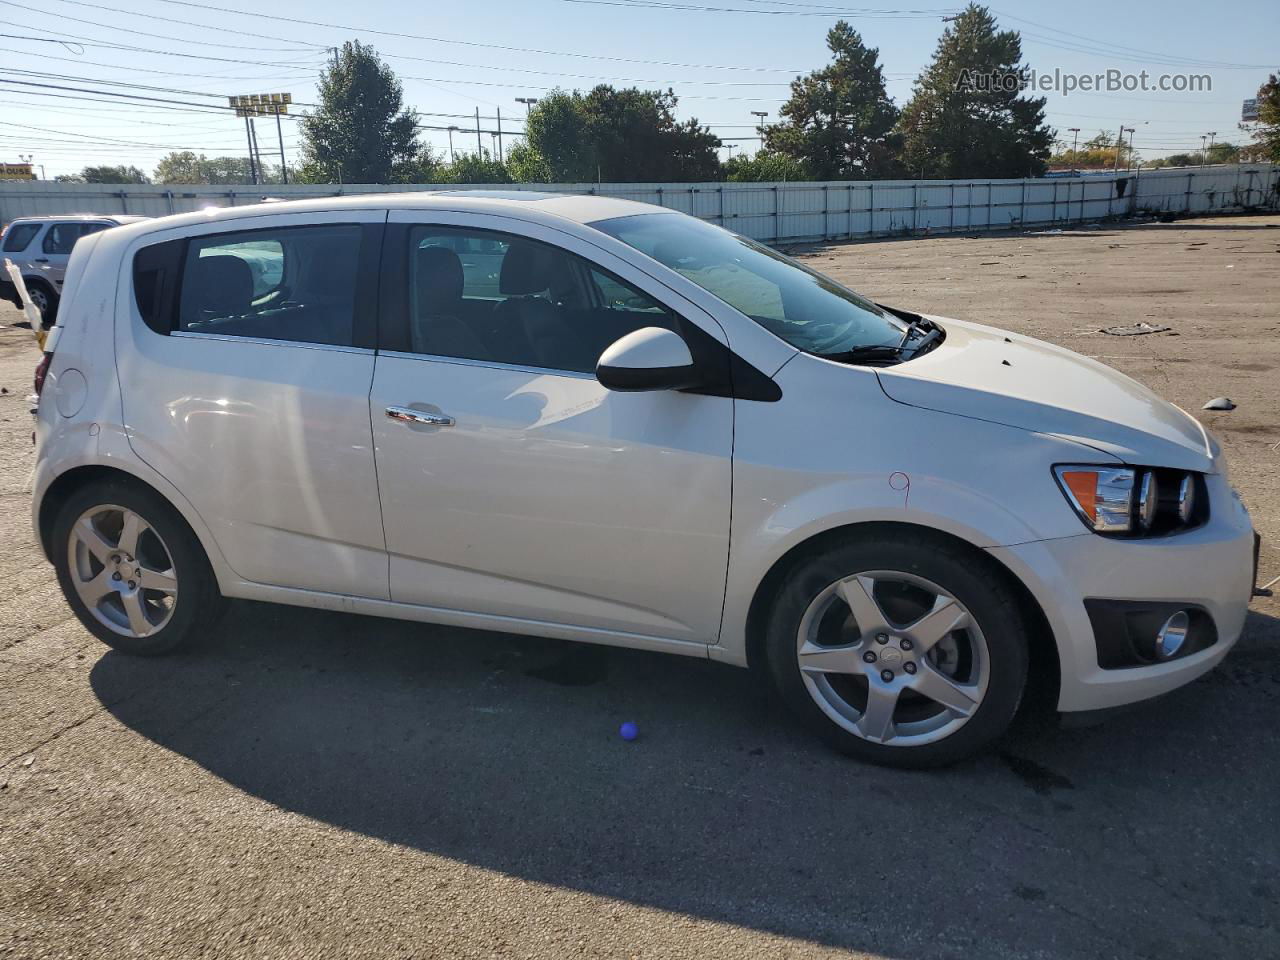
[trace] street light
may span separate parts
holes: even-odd
[[[526,108],[526,116],[528,116],[530,107],[538,102],[538,98],[518,97],[514,101],[523,104]]]
[[[1118,167],[1120,156],[1124,146],[1123,141],[1125,132],[1132,132],[1133,128],[1128,127],[1121,125],[1116,145],[1116,149],[1115,158],[1113,166],[1113,174],[1118,172]]]
[[[1208,138],[1208,149],[1211,150],[1213,146],[1215,135],[1216,137],[1216,131],[1211,131],[1207,134]],[[1209,160],[1208,155],[1206,152],[1205,161],[1208,164]]]
[[[452,133],[461,129],[456,126],[449,126],[447,129],[449,142],[450,160],[451,164],[455,163],[455,160]]]
[[[1073,171],[1075,171],[1078,162],[1077,155],[1078,134],[1079,134],[1081,128],[1068,128],[1068,132],[1073,132],[1072,158],[1071,162]]]
[[[33,164],[34,156],[32,153],[24,157],[20,154],[18,154],[19,160],[29,165]],[[34,164],[34,165],[39,167],[41,174],[40,179],[45,180],[46,178],[43,164]]]

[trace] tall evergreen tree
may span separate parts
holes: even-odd
[[[1055,133],[1044,123],[1044,98],[1022,97],[1018,80],[1023,74],[1020,35],[1015,31],[997,31],[996,21],[987,8],[971,3],[943,32],[932,62],[917,80],[912,99],[903,110],[898,129],[903,138],[902,162],[907,175],[929,178],[1009,178],[1043,174]]]
[[[818,179],[865,179],[893,175],[895,164],[896,138],[891,134],[899,113],[886,92],[877,48],[867,48],[858,32],[842,19],[827,34],[827,45],[834,58],[828,66],[791,82],[791,97],[779,111],[784,120],[763,130],[765,149],[799,162]]]
[[[303,164],[302,179],[309,182],[377,183],[404,182],[418,179],[423,163],[423,151],[417,137],[418,118],[412,109],[404,109],[402,84],[373,48],[356,41],[344,44],[335,61],[320,74],[318,108],[301,119]]]
[[[1280,76],[1272,73],[1268,79],[1258,90],[1259,110],[1259,119],[1256,127],[1252,128],[1254,142],[1248,151],[1249,156],[1255,161],[1265,161],[1280,162]]]

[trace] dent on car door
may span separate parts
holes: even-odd
[[[390,560],[391,597],[397,601],[590,631],[705,643],[717,640],[728,546],[733,400],[675,392],[610,393],[591,375],[596,358],[614,338],[644,326],[683,327],[689,321],[615,272],[631,270],[620,261],[607,270],[554,242],[563,235],[457,214],[450,223],[413,223],[414,215],[392,213],[385,247],[381,342],[371,399],[378,470]]]
[[[132,342],[118,352],[126,419],[134,451],[181,490],[205,519],[233,571],[247,581],[375,598],[387,597],[387,564],[374,466],[367,400],[373,369],[377,252],[385,212],[349,211],[337,223],[318,215],[254,219],[251,230],[219,228],[139,250],[133,265],[138,297],[120,305],[132,322],[117,329]]]

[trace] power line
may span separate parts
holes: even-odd
[[[848,10],[837,12],[828,12],[824,10],[805,10],[753,9],[737,7],[716,7],[707,5],[674,3],[663,0],[560,0],[564,2],[611,6],[635,9],[651,9],[679,11],[766,15],[773,16],[835,17],[850,19],[937,19],[946,14],[956,13],[955,9],[941,10]]]
[[[384,30],[249,11],[240,10],[186,0],[157,0],[164,3],[209,11],[343,31],[349,33],[359,33],[488,49],[585,59],[702,69],[715,69],[764,72],[802,73],[800,69],[770,67],[712,64],[695,64],[550,50],[454,39]]]
[[[259,33],[220,26],[194,23],[149,12],[143,13],[77,0],[56,0],[62,3],[144,18],[150,20],[174,23],[179,25],[258,39],[273,39],[297,45],[292,48],[245,47],[243,43],[219,43],[215,41],[182,38],[148,33],[128,27],[129,32],[161,39],[180,39],[184,42],[202,46],[212,46],[244,50],[251,49],[263,51],[300,52],[300,47],[309,47],[324,50],[325,46],[308,41],[285,38],[263,38]],[[65,14],[56,14],[59,18],[112,29],[119,29],[118,25],[109,25],[75,18]],[[22,7],[28,13],[32,12],[30,7]],[[7,3],[12,6],[21,6],[15,3]]]
[[[42,60],[52,60],[75,63],[87,66],[96,66],[111,69],[127,70],[131,73],[146,73],[155,75],[195,77],[231,81],[254,82],[276,80],[290,80],[313,76],[312,72],[298,73],[286,76],[241,77],[212,74],[193,73],[189,71],[163,71],[134,66],[119,65],[85,60],[78,57],[68,57],[54,56],[7,48],[0,48],[0,52],[17,54],[23,56],[37,56]],[[0,38],[27,39],[41,39],[35,38],[14,37],[8,34],[0,34]]]

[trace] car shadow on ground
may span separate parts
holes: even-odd
[[[831,945],[899,956],[1113,955],[1214,956],[1275,945],[1277,839],[1257,826],[1274,818],[1280,767],[1272,731],[1280,698],[1280,621],[1254,613],[1248,636],[1224,667],[1205,680],[1096,729],[1022,732],[986,757],[941,772],[907,773],[862,765],[830,753],[792,723],[748,672],[699,660],[237,602],[212,639],[190,652],[154,661],[106,652],[90,674],[97,698],[126,726],[266,802],[334,826],[525,879]],[[638,722],[640,739],[623,743],[617,726]]]

